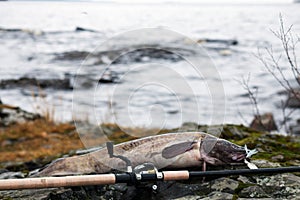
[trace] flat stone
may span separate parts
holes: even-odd
[[[233,195],[228,193],[217,191],[215,191],[211,193],[206,197],[204,198],[198,198],[201,200],[231,200],[233,199]]]
[[[41,118],[41,117],[39,114],[31,113],[21,109],[21,108],[13,106],[6,104],[0,104],[0,126],[6,126],[17,123],[21,123]]]
[[[5,172],[0,174],[0,179],[8,179],[19,178],[23,178],[26,176],[21,172]]]
[[[189,195],[184,197],[173,199],[176,200],[198,200],[201,198],[199,196],[195,195]]]
[[[294,92],[290,91],[289,92],[288,99],[287,97],[286,103],[288,107],[293,108],[300,108],[300,90],[298,89],[293,89]]]
[[[284,156],[282,155],[276,155],[277,156],[273,156],[271,159],[276,162],[281,161],[282,161],[284,160]]]
[[[274,198],[251,198],[251,200],[274,200]],[[249,198],[238,198],[238,200],[249,200]]]
[[[291,131],[291,133],[296,135],[300,135],[300,124],[296,124],[298,125],[294,125],[290,127]]]
[[[254,198],[260,198],[271,197],[267,195],[263,189],[259,186],[250,186],[245,188],[239,193],[239,197]]]
[[[231,193],[233,194],[235,190],[236,189],[237,189],[239,185],[238,181],[233,180],[228,178],[220,178],[215,180],[214,180],[212,185],[211,188],[213,190],[222,192]]]
[[[253,184],[253,182],[249,180],[250,179],[245,176],[240,175],[237,180],[245,184]]]
[[[278,163],[272,162],[265,160],[259,159],[261,160],[252,160],[251,162],[257,166],[259,168],[263,168],[276,167],[280,167],[282,166]]]

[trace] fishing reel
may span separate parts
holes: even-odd
[[[126,172],[131,178],[131,183],[129,184],[137,185],[141,183],[141,182],[145,182],[151,180],[163,180],[163,173],[158,171],[158,170],[153,163],[144,163],[140,165],[137,166],[133,169],[131,161],[126,157],[124,156],[118,155],[114,155],[113,144],[112,142],[107,142],[106,144],[108,152],[110,158],[118,158],[124,161],[126,164],[127,171]],[[152,187],[153,192],[157,192],[158,187],[155,183]]]
[[[143,181],[147,181],[147,175],[151,175],[149,177],[157,176],[156,177],[157,180],[162,180],[163,178],[163,173],[158,171],[158,170],[154,165],[153,163],[145,163],[140,165],[139,165],[134,168],[133,172],[135,175],[136,180],[139,182]],[[155,194],[157,192],[158,186],[157,184],[153,184],[152,186],[152,190]]]

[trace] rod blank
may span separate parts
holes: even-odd
[[[272,168],[268,168],[250,169],[246,169],[228,170],[208,171],[202,172],[204,171],[193,171],[189,172],[191,178],[192,177],[220,177],[236,175],[247,175],[266,174],[275,174],[279,173],[296,172],[300,172],[300,166],[294,166],[292,167],[288,167]]]
[[[163,171],[163,178],[158,179],[155,173],[153,174],[141,174],[141,180],[137,180],[134,173],[108,174],[75,176],[57,177],[28,178],[22,179],[10,179],[0,180],[0,190],[6,190],[29,189],[47,188],[62,187],[83,186],[92,185],[100,185],[120,183],[136,183],[141,182],[163,180],[163,181],[186,180],[193,178],[206,177],[215,177],[213,178],[235,175],[247,175],[268,174],[272,174],[292,172],[300,172],[300,166],[296,166],[292,167],[270,168],[249,169],[229,170],[207,171],[189,171],[185,170],[181,171]]]

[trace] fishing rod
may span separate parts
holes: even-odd
[[[236,175],[245,175],[272,174],[292,172],[300,172],[300,166],[296,166],[294,167],[268,168],[252,169],[227,170],[201,171],[189,171],[185,170],[179,171],[169,171],[155,172],[153,173],[146,171],[142,173],[137,173],[133,172],[129,173],[111,174],[89,175],[76,176],[54,177],[29,178],[21,179],[8,179],[0,180],[0,190],[7,190],[30,189],[50,188],[63,187],[83,186],[94,185],[103,185],[121,183],[136,184],[144,182],[159,181],[168,181],[189,180],[197,178],[206,177],[210,177],[215,178]]]
[[[115,157],[123,160],[127,165],[127,172],[112,174],[114,173],[107,174],[89,175],[54,177],[27,178],[23,179],[10,179],[0,180],[0,190],[34,189],[45,188],[67,187],[78,186],[99,185],[103,185],[121,183],[125,183],[135,185],[144,182],[169,181],[188,180],[206,177],[209,178],[215,178],[236,175],[251,175],[266,174],[264,175],[292,172],[300,172],[300,166],[287,167],[271,168],[242,169],[230,170],[197,171],[179,170],[181,171],[165,171],[159,172],[155,166],[151,163],[146,163],[139,165],[133,169],[130,160],[123,156],[113,154],[113,143],[107,143],[108,152],[110,157]],[[155,190],[157,187],[155,184],[151,187]]]

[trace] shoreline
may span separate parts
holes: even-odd
[[[154,193],[151,192],[152,184],[147,183],[137,186],[129,186],[125,184],[121,184],[102,186],[90,186],[70,188],[60,188],[32,190],[8,191],[0,191],[0,198],[21,198],[28,199],[32,198],[39,199],[67,199],[71,197],[75,199],[88,198],[121,199],[119,198],[133,199],[141,196],[146,199],[156,198],[167,199],[171,197],[174,199],[182,200],[194,198],[227,199],[240,199],[247,197],[265,198],[268,197],[284,199],[291,199],[300,194],[300,177],[298,173],[287,173],[268,176],[262,175],[252,176],[235,176],[223,178],[201,180],[174,182],[158,182],[159,189]],[[56,123],[47,121],[44,119],[36,119],[34,120],[12,125],[0,128],[0,143],[1,147],[0,170],[0,178],[25,178],[30,173],[61,157],[67,157],[75,155],[81,155],[90,151],[85,149],[76,131],[75,126],[69,123]],[[240,125],[224,125],[221,137],[239,145],[247,144],[248,148],[256,148],[259,152],[253,158],[251,162],[255,164],[259,167],[268,167],[291,166],[300,165],[300,155],[298,154],[300,147],[300,137],[292,136],[285,136],[256,131],[250,128]],[[101,126],[109,140],[118,143],[127,141],[136,138],[124,133],[121,128],[114,124],[102,124]],[[186,123],[181,127],[181,131],[190,131],[195,129],[196,125],[200,131],[211,130],[218,131],[219,126],[213,126],[197,125],[193,123]],[[87,129],[94,144],[107,141],[102,138],[95,139],[95,136],[100,134],[98,130],[94,125],[86,124]],[[126,129],[138,133],[146,130],[131,128]],[[176,132],[176,129],[161,130],[160,133]],[[32,154],[30,148],[34,149],[40,154]],[[18,145],[21,145],[21,150],[17,150]],[[281,185],[276,184],[281,179]],[[217,168],[221,170],[225,168]]]

